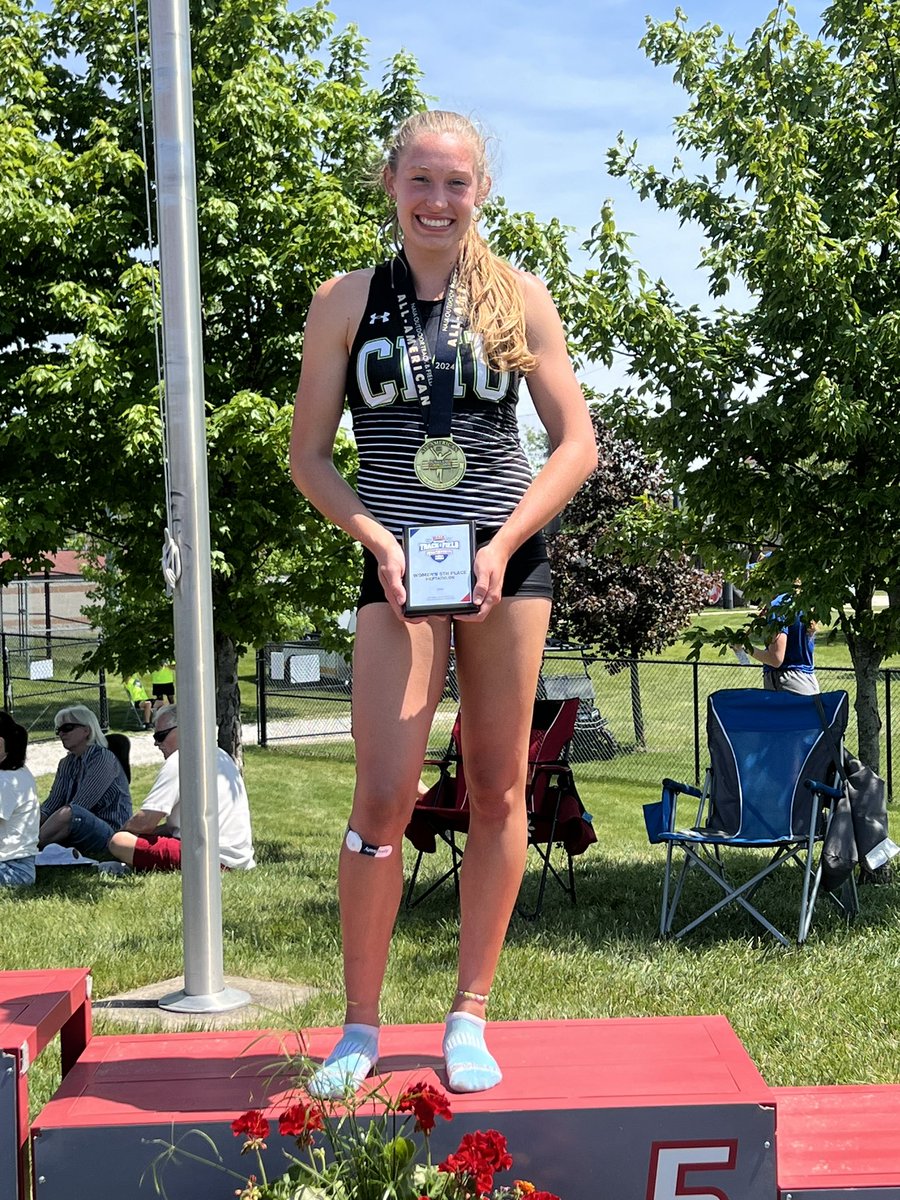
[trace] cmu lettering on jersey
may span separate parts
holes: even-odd
[[[418,403],[413,372],[405,339],[381,336],[367,339],[359,348],[356,359],[356,384],[363,402],[372,409],[393,404],[399,400],[405,403]],[[507,394],[510,384],[510,372],[489,369],[480,353],[479,341],[466,329],[462,335],[455,362],[455,369],[447,364],[445,369],[454,369],[454,400],[471,398],[488,403],[499,403]]]

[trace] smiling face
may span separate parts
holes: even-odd
[[[397,157],[396,169],[385,168],[385,187],[396,203],[397,217],[407,251],[417,249],[429,252],[442,251],[455,254],[473,219],[473,209],[486,198],[490,183],[488,177],[479,177],[473,147],[467,139],[450,133],[423,132],[407,144]]]

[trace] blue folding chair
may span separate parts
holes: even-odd
[[[821,854],[815,855],[816,844],[824,840],[843,790],[834,762],[839,757],[850,710],[846,691],[821,694],[822,717],[813,697],[753,689],[725,689],[709,695],[707,706],[707,732],[710,761],[703,790],[669,779],[663,780],[661,801],[643,806],[649,842],[666,844],[667,852],[660,916],[660,935],[681,937],[730,904],[738,904],[785,946],[791,942],[751,901],[763,881],[785,864],[799,865],[803,872],[797,942],[802,944],[808,936],[821,880]],[[698,868],[720,887],[724,896],[678,930],[672,928],[690,869]],[[733,848],[770,850],[766,863],[751,878],[736,884],[726,875],[725,852]],[[677,829],[677,805],[679,794],[698,798],[696,816],[691,827]],[[831,896],[847,915],[859,911],[854,879],[849,880],[843,891]],[[679,850],[685,854],[675,888],[671,890],[673,859]]]

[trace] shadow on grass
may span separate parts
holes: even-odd
[[[254,849],[256,862],[258,867],[287,862],[300,862],[304,857],[302,851],[285,839],[254,839]]]
[[[575,863],[576,901],[574,905],[553,880],[548,878],[542,914],[534,921],[514,915],[507,936],[507,943],[527,944],[538,939],[542,947],[564,951],[576,942],[586,950],[598,951],[625,944],[644,948],[660,940],[659,927],[664,861],[623,862],[590,851]],[[861,913],[852,924],[824,892],[818,896],[810,941],[837,944],[864,936],[865,932],[895,919],[898,886],[859,888]],[[757,940],[761,946],[782,949],[771,935],[735,902],[674,943],[701,954],[723,942]],[[794,937],[799,919],[802,872],[785,866],[763,884],[752,903],[789,938]],[[429,924],[459,915],[451,881],[410,911],[401,909],[401,920],[414,936],[426,937]],[[689,874],[675,924],[680,928],[721,898],[724,893],[695,869]],[[735,855],[728,876],[735,884],[750,878],[766,860],[764,856],[750,852]],[[540,873],[531,859],[518,900],[527,909],[534,907]]]

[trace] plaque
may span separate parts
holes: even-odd
[[[411,616],[477,612],[479,606],[473,603],[475,539],[474,521],[405,526],[403,533],[403,541],[406,564],[404,583],[407,594],[403,612]]]

